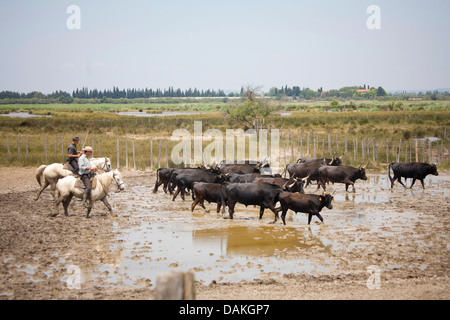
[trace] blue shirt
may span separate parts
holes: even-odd
[[[87,167],[92,167],[90,160],[86,156],[85,154],[82,154],[78,160],[79,170],[80,175],[87,174],[91,172],[91,170],[86,170]]]

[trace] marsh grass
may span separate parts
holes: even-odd
[[[111,157],[113,167],[117,167],[117,139],[119,139],[119,168],[126,168],[126,154],[128,154],[128,168],[133,170],[132,141],[134,141],[136,169],[150,169],[153,159],[153,168],[158,167],[159,140],[162,144],[160,166],[173,165],[170,160],[171,149],[179,142],[170,140],[175,129],[185,129],[193,135],[194,129],[194,121],[201,121],[203,132],[212,128],[220,130],[225,137],[226,129],[246,129],[243,124],[229,118],[221,110],[227,103],[196,103],[197,110],[192,109],[194,104],[176,105],[153,104],[149,105],[34,105],[14,106],[15,111],[30,112],[34,115],[51,115],[51,117],[18,118],[0,117],[0,165],[37,166],[44,163],[61,162],[65,161],[67,148],[72,136],[87,137],[87,144],[94,142],[94,156],[98,156],[98,139],[100,139],[101,155]],[[427,137],[436,137],[443,140],[432,145],[432,160],[440,163],[440,166],[449,167],[449,143],[445,135],[450,125],[450,109],[445,102],[419,102],[403,101],[396,111],[353,111],[331,112],[319,111],[322,102],[307,103],[308,110],[304,110],[301,104],[279,104],[272,101],[274,110],[292,112],[291,116],[281,116],[278,112],[274,112],[266,119],[260,121],[261,128],[281,129],[280,158],[281,164],[296,160],[301,154],[305,157],[313,157],[314,138],[316,141],[316,157],[329,157],[333,154],[342,155],[345,150],[345,139],[347,139],[347,151],[344,162],[355,166],[370,161],[370,166],[382,168],[388,161],[395,161],[402,138],[401,159],[409,158],[411,142],[413,147],[412,160],[415,160],[415,140]],[[146,113],[165,111],[201,111],[200,114],[169,117],[134,117],[117,115],[115,111],[140,111]],[[377,105],[381,109],[390,102],[359,102],[361,108],[372,109]],[[429,161],[428,143],[424,149],[420,141],[419,150],[419,160]],[[373,138],[377,143],[378,159],[373,160]],[[362,140],[370,151],[362,153]],[[165,143],[167,143],[169,160],[165,159]],[[150,155],[150,141],[153,141],[153,156]],[[47,156],[45,156],[44,133],[47,146]],[[25,138],[28,144],[28,156],[26,156]],[[389,142],[389,154],[386,158],[386,146]],[[0,106],[0,111],[5,112],[7,106]],[[308,132],[310,137],[308,154],[307,145]],[[356,153],[354,148],[357,138],[358,142]],[[20,133],[20,159],[18,150]],[[7,137],[8,135],[9,156],[7,150]],[[125,153],[125,141],[127,141],[127,153]],[[331,146],[327,147],[329,135]],[[204,147],[211,142],[204,141]],[[61,136],[64,141],[61,149]],[[404,110],[411,107],[415,110]]]

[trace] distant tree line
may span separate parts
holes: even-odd
[[[166,89],[154,89],[150,88],[140,89],[121,89],[117,87],[110,89],[101,90],[84,87],[72,91],[72,93],[60,90],[55,91],[49,94],[45,94],[38,91],[34,91],[29,93],[24,93],[9,91],[0,91],[0,104],[13,104],[17,103],[34,104],[59,103],[69,104],[72,103],[144,103],[153,98],[218,98],[223,97],[225,103],[228,97],[246,97],[246,91],[242,86],[240,92],[231,92],[227,94],[222,89],[216,90],[212,89],[200,90],[196,88],[192,89],[183,90],[179,88],[170,87]],[[347,99],[400,99],[405,100],[416,97],[424,99],[433,100],[450,99],[450,92],[446,91],[407,92],[400,92],[392,94],[388,94],[383,87],[373,87],[364,84],[363,86],[351,86],[338,89],[324,90],[321,86],[318,90],[297,86],[289,87],[286,85],[279,88],[275,87],[270,88],[268,92],[259,94],[262,96],[280,99],[320,100]]]

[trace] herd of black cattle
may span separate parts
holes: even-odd
[[[229,216],[232,220],[236,203],[240,203],[246,206],[251,205],[260,206],[260,219],[262,218],[265,208],[269,208],[275,215],[274,223],[278,220],[278,212],[282,212],[281,217],[284,224],[287,211],[308,213],[308,225],[314,215],[324,222],[320,212],[325,207],[332,209],[333,194],[325,194],[326,184],[330,182],[345,184],[345,191],[350,184],[355,192],[354,184],[358,179],[367,180],[365,170],[366,166],[358,168],[342,165],[342,157],[333,159],[300,159],[295,163],[287,165],[283,174],[289,174],[289,178],[284,178],[279,174],[273,175],[268,161],[261,162],[229,163],[223,161],[218,165],[214,165],[209,168],[204,167],[192,168],[160,168],[157,172],[157,177],[153,193],[157,192],[159,186],[163,185],[163,192],[173,194],[173,201],[181,192],[181,197],[184,201],[187,190],[191,192],[193,201],[191,211],[199,204],[205,209],[204,200],[213,203],[217,203],[217,212],[224,211],[227,205],[229,209]],[[411,189],[417,179],[421,182],[424,189],[423,179],[429,174],[438,175],[436,164],[431,164],[414,162],[402,163],[394,162],[389,164],[388,173],[392,188],[397,179],[406,188],[400,178],[413,178]],[[317,189],[323,187],[323,194],[305,194],[304,190],[312,181],[317,181]],[[281,206],[276,209],[275,205],[279,202]],[[390,174],[392,168],[394,176]]]

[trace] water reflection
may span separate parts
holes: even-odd
[[[225,256],[243,255],[250,256],[277,256],[282,252],[291,251],[295,251],[301,248],[305,250],[314,246],[321,247],[325,247],[321,240],[313,235],[311,230],[307,231],[297,228],[283,228],[263,226],[258,227],[240,226],[232,225],[227,228],[217,229],[203,229],[193,231],[192,236],[194,241],[194,245],[200,247],[214,243],[221,248],[221,254]]]

